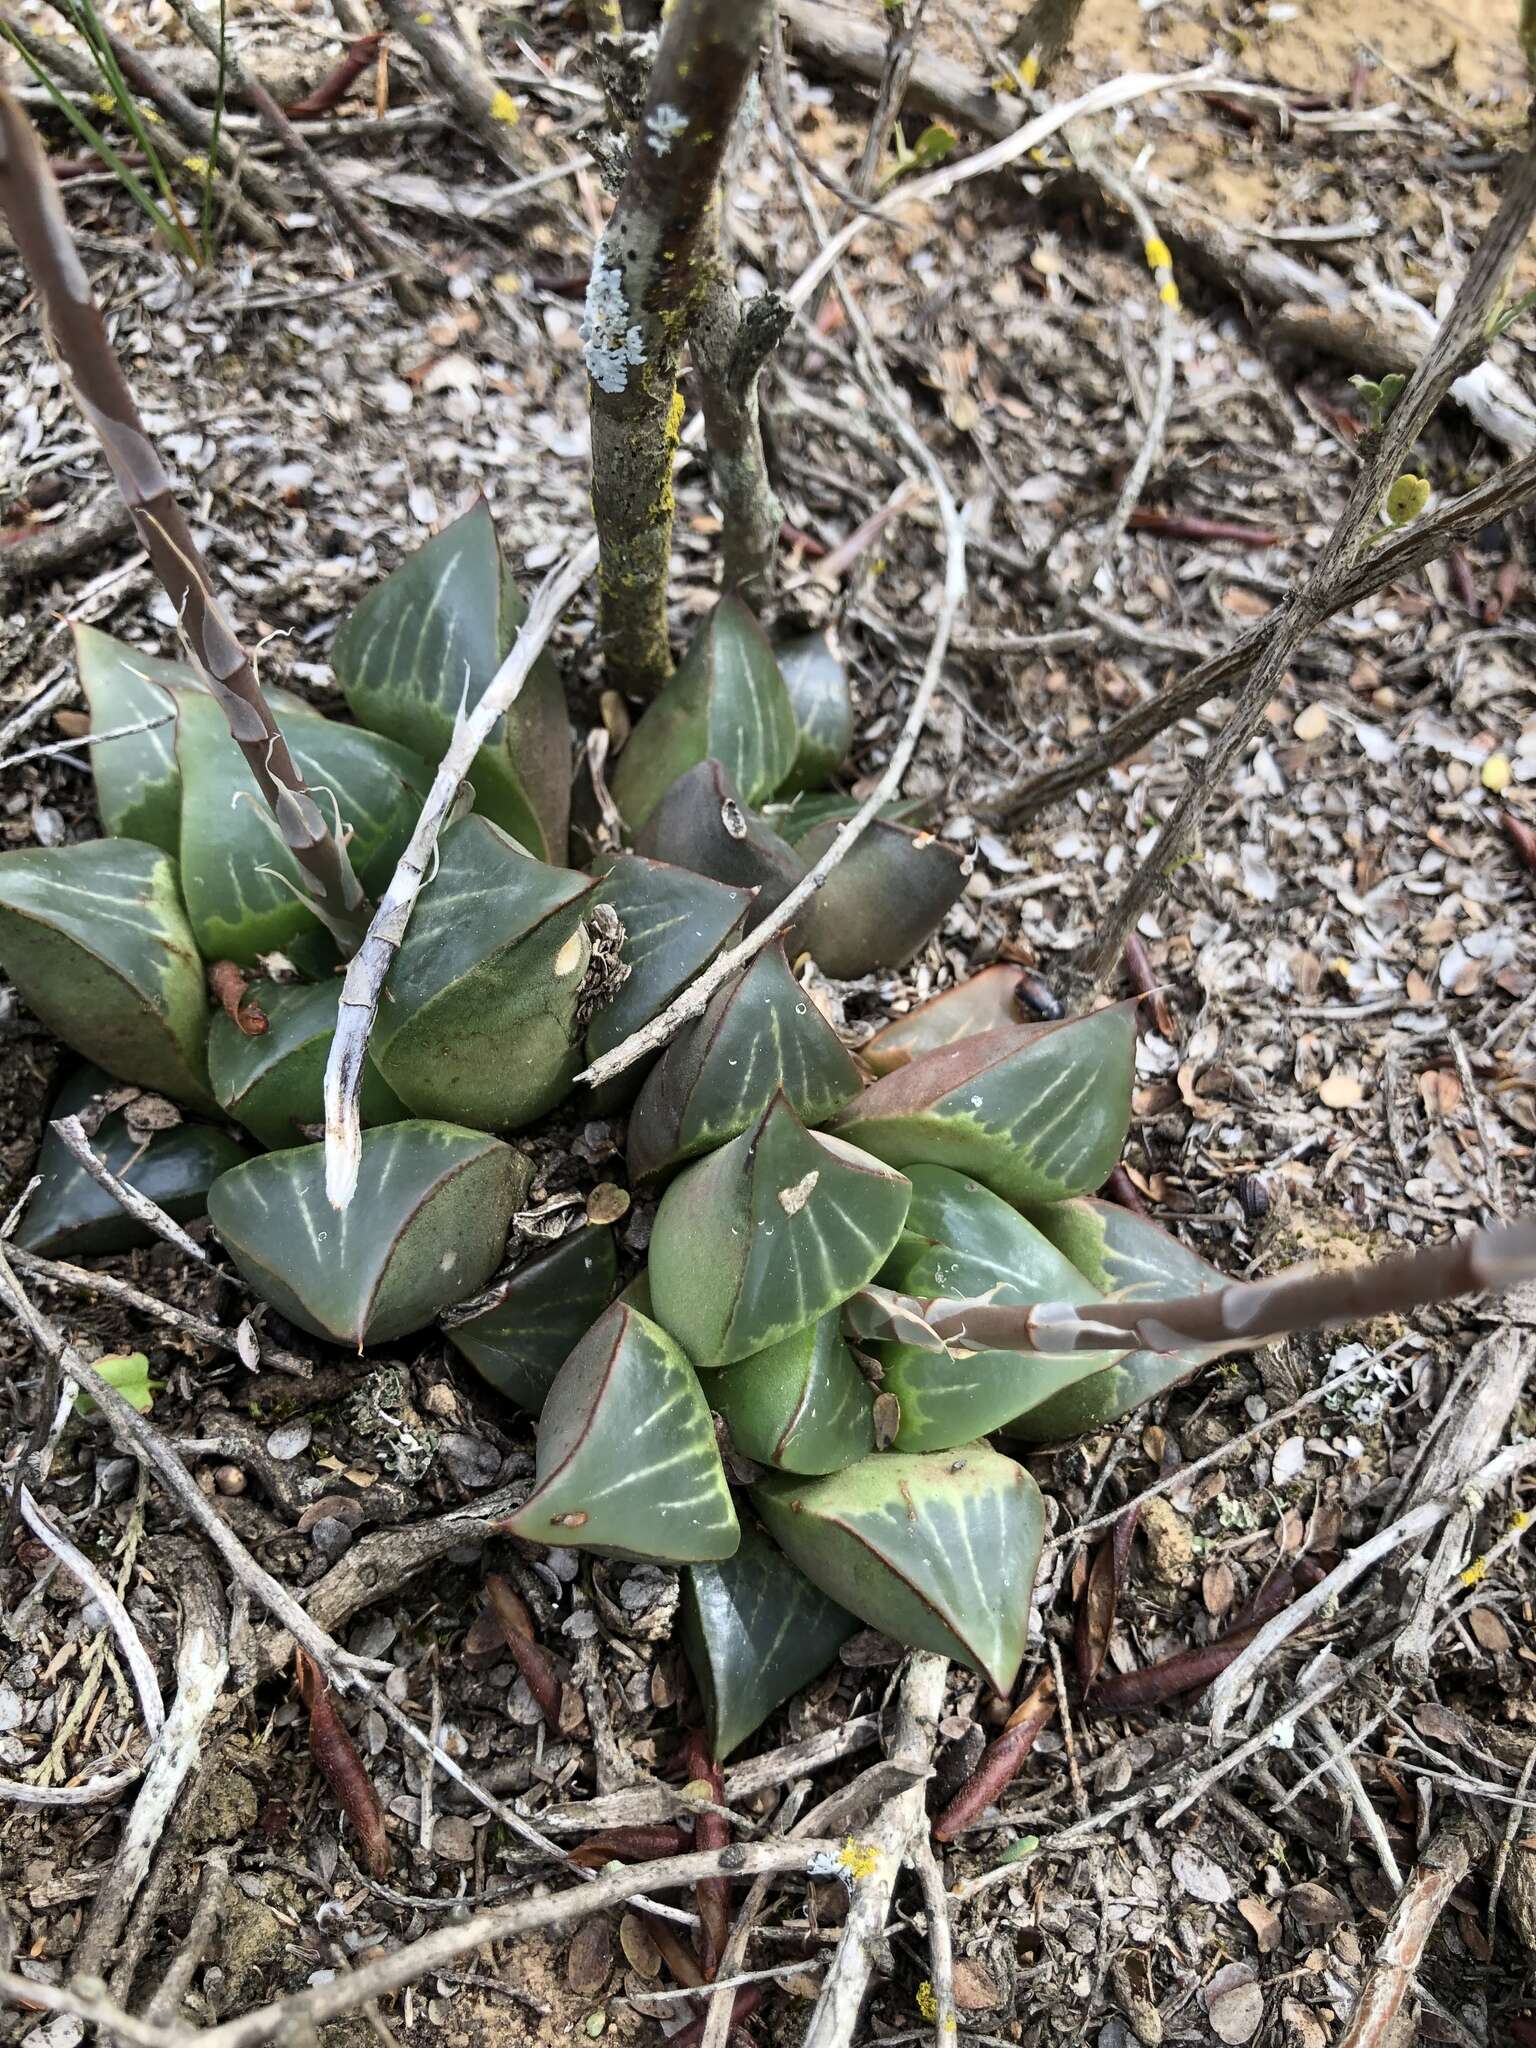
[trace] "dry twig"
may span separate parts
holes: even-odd
[[[472,709],[460,709],[451,738],[397,867],[343,979],[336,1027],[325,1069],[325,1161],[327,1194],[336,1209],[346,1209],[356,1191],[362,1136],[359,1106],[368,1040],[389,969],[403,940],[414,905],[434,859],[437,839],[478,751],[520,693],[528,675],[568,605],[597,565],[597,541],[591,540],[550,571],[533,598],[513,646]]]
[[[1095,972],[1101,983],[1115,970],[1127,936],[1157,901],[1170,875],[1191,850],[1205,809],[1249,745],[1268,702],[1299,647],[1330,617],[1351,575],[1381,532],[1381,502],[1408,460],[1417,437],[1451,387],[1485,345],[1488,323],[1503,301],[1509,270],[1525,241],[1536,209],[1536,149],[1535,145],[1517,162],[1503,199],[1428,350],[1375,436],[1361,442],[1362,463],[1343,509],[1313,571],[1282,605],[1271,637],[1244,682],[1237,705],[1196,774],[1192,774],[1148,857],[1137,864],[1128,886],[1107,917]]]
[[[1395,1906],[1339,2048],[1385,2048],[1394,2037],[1394,2023],[1408,1995],[1430,1937],[1453,1892],[1487,1848],[1487,1839],[1474,1821],[1461,1820],[1435,1834]]]

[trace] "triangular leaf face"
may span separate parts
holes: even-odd
[[[285,847],[247,761],[229,733],[224,713],[210,695],[187,693],[180,699],[176,746],[182,785],[181,870],[188,915],[206,958],[253,966],[260,954],[280,950],[305,967],[321,971],[336,959],[336,948],[310,908],[310,892],[297,861]],[[376,896],[388,885],[432,779],[423,761],[392,741],[307,711],[283,713],[279,721],[293,758],[328,823],[342,822],[353,867],[366,892]]]
[[[714,1148],[757,1122],[775,1095],[781,1092],[802,1123],[821,1123],[860,1092],[858,1068],[828,1022],[790,972],[781,941],[760,951],[740,976],[718,991],[701,1018],[674,1040],[646,1080],[629,1121],[628,1164],[632,1178],[646,1178]]]
[[[606,1227],[584,1227],[520,1264],[512,1273],[443,1317],[443,1324],[449,1339],[488,1384],[523,1410],[538,1415],[560,1367],[612,1298],[617,1286],[617,1260],[612,1231]]]
[[[52,849],[28,848],[0,855],[0,963],[29,1007],[64,1043],[111,1074],[205,1109],[215,1108],[207,1082],[208,1004],[201,961],[179,894],[176,864],[157,847],[119,837]]]
[[[1135,1048],[1133,1003],[1123,1003],[1059,1023],[998,1030],[924,1054],[883,1077],[839,1115],[833,1127],[838,1134],[895,1165],[936,1164],[968,1173],[1012,1202],[1052,1202],[1097,1189],[1118,1163],[1129,1124]]]
[[[324,1146],[317,1144],[265,1155],[224,1174],[211,1189],[207,1210],[220,1239],[254,1290],[300,1328],[358,1349],[424,1328],[443,1307],[483,1287],[502,1260],[510,1219],[526,1195],[532,1171],[521,1153],[491,1137],[444,1123],[411,1120],[363,1133],[357,1195],[345,1211],[334,1210],[325,1191]]]
[[[1029,1473],[983,1444],[927,1456],[882,1453],[818,1480],[770,1474],[753,1489],[753,1500],[769,1532],[797,1567],[829,1597],[865,1622],[904,1644],[957,1659],[981,1673],[1000,1695],[1010,1692],[1023,1659],[1029,1622],[1030,1598],[1044,1534],[1043,1502]]]
[[[152,843],[176,858],[180,851],[181,781],[176,756],[176,715],[185,694],[207,695],[205,682],[189,664],[160,659],[93,627],[77,623],[73,627],[79,678],[90,709],[92,735],[91,763],[103,833]],[[263,691],[273,712],[305,711],[304,701],[280,687],[267,684]]]
[[[825,974],[840,980],[903,966],[936,931],[964,889],[965,871],[959,850],[930,834],[877,818],[828,875],[799,920],[797,944],[807,949]],[[806,833],[794,848],[806,869],[813,868],[841,828],[826,822]]]
[[[214,1017],[209,1036],[209,1070],[214,1093],[221,1107],[269,1149],[285,1149],[314,1140],[324,1119],[323,1078],[336,1025],[341,984],[334,978],[322,983],[251,983],[244,1001],[267,1017],[267,1031],[249,1037],[222,1011]],[[366,1062],[359,1105],[363,1125],[372,1126],[399,1120],[410,1114],[369,1058]]]
[[[103,833],[152,843],[174,857],[178,854],[181,794],[175,755],[176,692],[203,688],[194,670],[184,664],[159,660],[90,626],[76,624],[73,629],[80,682],[89,707],[93,734],[118,733],[122,736],[92,744],[91,763]],[[120,733],[122,728],[160,720],[138,733]]]
[[[822,789],[846,759],[853,739],[853,709],[846,666],[825,629],[792,636],[776,643],[773,649],[789,696],[797,734],[796,754],[789,774],[779,786],[780,795]]]
[[[717,1563],[691,1566],[683,1574],[681,1641],[703,1701],[713,1756],[723,1761],[755,1732],[770,1715],[828,1668],[859,1623],[821,1593],[747,1520],[742,1520],[740,1546],[732,1558]]]
[[[776,801],[762,808],[765,820],[790,846],[797,846],[812,830],[827,824],[842,825],[862,808],[862,801],[849,795],[835,792],[799,794],[786,802]],[[934,799],[928,795],[894,800],[881,806],[877,816],[882,819],[917,827],[932,820],[935,809]]]
[[[424,886],[386,986],[372,1038],[373,1057],[390,1086],[416,1115],[452,1116],[490,1129],[516,1129],[547,1113],[567,1092],[581,1059],[581,999],[592,948],[583,920],[589,913],[595,884],[585,876],[534,860],[488,819],[470,815],[441,834],[437,872]]]
[[[677,778],[708,756],[720,760],[749,805],[770,796],[789,772],[797,751],[796,717],[771,647],[757,621],[737,596],[726,596],[700,624],[679,667],[639,721],[620,757],[611,782],[613,796],[633,833],[640,828]]]
[[[877,1272],[897,1240],[908,1203],[909,1185],[903,1176],[839,1140],[806,1131],[780,1095],[750,1130],[683,1170],[668,1188],[654,1218],[648,1269],[656,1316],[700,1367],[722,1366],[746,1359],[833,1309]]]
[[[46,1257],[69,1259],[118,1253],[155,1242],[151,1231],[128,1214],[76,1161],[50,1127],[44,1134],[35,1169],[42,1182],[29,1198],[16,1234],[17,1245]],[[116,1175],[182,1223],[204,1214],[211,1181],[246,1156],[240,1142],[224,1131],[205,1124],[184,1122],[154,1133],[146,1140],[133,1135],[121,1110],[105,1117],[91,1137],[94,1151]],[[87,1065],[72,1072],[50,1109],[50,1120],[77,1114],[114,1083],[101,1069]]]
[[[895,1018],[860,1047],[861,1060],[879,1077],[922,1055],[982,1033],[1020,1025],[1021,1019],[1016,996],[1023,969],[999,963],[934,996],[905,1015]]]
[[[757,892],[745,921],[749,931],[778,906],[804,876],[805,864],[777,834],[745,806],[735,783],[722,763],[709,758],[681,775],[659,800],[636,839],[637,850],[654,860],[668,862],[737,888]]]
[[[354,717],[435,763],[447,749],[460,704],[474,708],[514,642],[526,609],[505,571],[490,510],[483,500],[418,550],[365,596],[336,639],[331,662]],[[566,854],[570,775],[570,726],[558,672],[546,654],[540,656],[514,704],[477,755],[470,772],[477,811],[493,820],[537,857],[559,864]]]
[[[738,934],[751,901],[747,891],[729,887],[692,870],[626,853],[618,857],[600,878],[591,902],[611,906],[623,925],[625,936],[620,958],[629,971],[612,998],[593,1015],[586,1041],[588,1058],[595,1060],[652,1019],[706,967],[723,945]]]
[[[913,1195],[902,1239],[881,1274],[882,1283],[916,1297],[984,1298],[1002,1305],[1022,1305],[1046,1299],[1087,1302],[1096,1292],[1051,1242],[1000,1198],[975,1181],[947,1169],[921,1165],[911,1170]],[[909,1345],[878,1346],[884,1390],[895,1396],[901,1415],[894,1446],[901,1451],[936,1451],[967,1442],[1011,1424],[1021,1414],[1104,1369],[1107,1356],[1087,1353],[1053,1357],[952,1347],[949,1355]]]
[[[616,1302],[570,1354],[551,1387],[539,1421],[535,1492],[507,1525],[512,1533],[528,1541],[588,1548],[613,1556],[673,1564],[713,1561],[734,1554],[740,1532],[702,1387],[687,1359],[663,1329],[633,1308]]]
[[[840,1331],[838,1310],[832,1310],[814,1323],[745,1360],[712,1376],[707,1390],[712,1405],[729,1425],[733,1443],[745,1456],[776,1469],[813,1475],[836,1470],[874,1452],[873,1392],[858,1369]]]
[[[1227,1286],[1229,1278],[1154,1223],[1117,1204],[1093,1199],[1081,1199],[1030,1210],[1031,1220],[1084,1275],[1097,1295],[1129,1300],[1173,1299]],[[1030,1442],[1053,1442],[1110,1424],[1174,1386],[1221,1353],[1219,1348],[1192,1348],[1175,1353],[1141,1351],[1116,1357],[1096,1372],[1049,1400],[1033,1406],[1008,1427],[1008,1434]]]

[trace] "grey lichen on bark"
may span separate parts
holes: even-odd
[[[594,516],[600,543],[599,628],[610,677],[620,688],[654,692],[671,673],[666,601],[674,512],[672,476],[684,406],[676,381],[683,348],[716,276],[716,189],[733,122],[769,18],[771,0],[678,0],[665,25],[629,166],[613,215],[594,252],[583,331],[591,397]]]

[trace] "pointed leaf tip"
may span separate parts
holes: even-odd
[[[514,1534],[531,1541],[593,1549],[608,1555],[675,1564],[716,1561],[734,1554],[740,1533],[702,1386],[682,1350],[654,1321],[621,1300],[602,1316],[561,1367],[546,1397],[540,1419],[534,1493],[508,1524]]]

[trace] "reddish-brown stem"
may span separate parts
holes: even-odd
[[[309,1744],[312,1755],[345,1814],[356,1830],[370,1874],[382,1882],[391,1868],[391,1852],[382,1807],[353,1739],[342,1721],[324,1673],[303,1648],[295,1651],[295,1673],[298,1690],[309,1715]]]
[[[275,820],[278,834],[299,865],[313,911],[348,953],[361,941],[369,910],[345,851],[305,784],[259,686],[252,663],[221,610],[201,555],[142,422],[71,235],[60,195],[31,123],[15,99],[0,87],[0,208],[45,313],[54,346],[73,385],[76,402],[97,437],[137,533],[175,610],[182,636],[217,702]]]
[[[560,1732],[561,1682],[552,1660],[535,1638],[532,1616],[506,1579],[491,1573],[485,1581],[489,1609],[502,1633],[505,1643],[552,1733]]]
[[[312,118],[331,111],[343,100],[361,76],[373,68],[383,37],[381,33],[371,33],[352,42],[337,65],[305,96],[287,104],[285,111],[291,120]]]
[[[701,1924],[701,1955],[706,1978],[713,1980],[729,1938],[731,1919],[731,1889],[729,1879],[721,1877],[700,1880],[695,1889]],[[723,1776],[702,1731],[694,1731],[689,1734],[685,1755],[690,1781],[709,1785],[709,1798],[718,1805],[724,1802]],[[730,1825],[721,1813],[705,1810],[695,1815],[694,1842],[698,1849],[722,1849],[731,1841]]]

